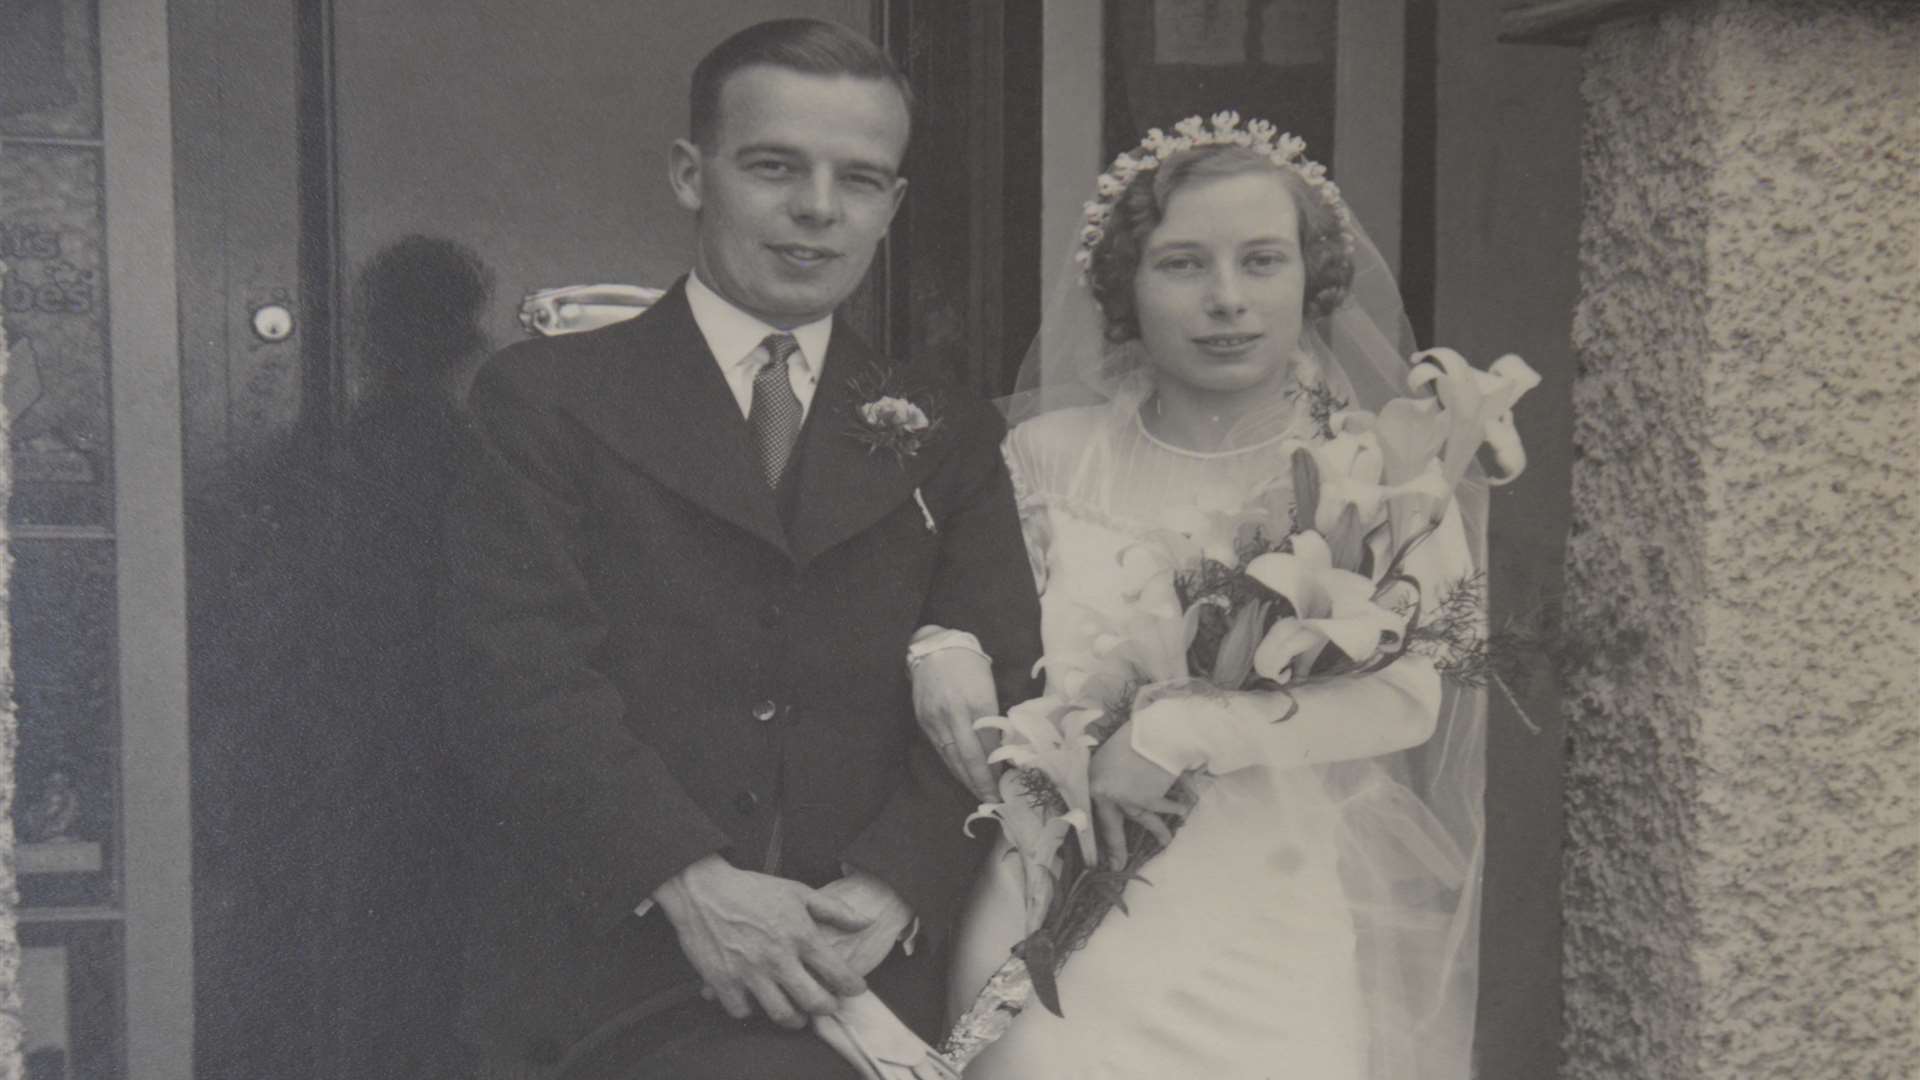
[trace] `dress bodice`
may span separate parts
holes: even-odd
[[[1107,405],[1058,410],[1018,426],[1006,442],[1006,454],[1044,607],[1051,587],[1056,604],[1065,597],[1094,600],[1113,591],[1114,555],[1118,548],[1162,529],[1185,530],[1199,513],[1237,510],[1263,490],[1272,506],[1290,507],[1291,457],[1314,438],[1313,420],[1304,408],[1278,419],[1261,438],[1230,450],[1203,452],[1176,447],[1150,434],[1136,409]],[[1070,643],[1046,642],[1050,650]]]

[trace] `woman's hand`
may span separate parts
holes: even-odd
[[[1095,753],[1090,766],[1090,784],[1098,838],[1109,867],[1117,869],[1125,864],[1127,857],[1124,824],[1129,819],[1136,822],[1166,845],[1172,841],[1172,832],[1159,815],[1166,814],[1182,818],[1191,807],[1169,796],[1179,777],[1139,754],[1133,747],[1131,721],[1112,735]]]

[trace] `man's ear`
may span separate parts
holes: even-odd
[[[908,188],[908,180],[904,177],[896,177],[894,181],[892,205],[888,217],[888,224],[890,229],[892,222],[899,212]]]
[[[701,176],[705,165],[702,149],[688,139],[680,139],[675,141],[669,152],[668,177],[678,202],[687,210],[697,212],[702,208]]]

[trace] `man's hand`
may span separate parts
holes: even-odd
[[[998,741],[994,732],[975,732],[973,721],[1000,713],[990,662],[984,656],[964,648],[945,648],[920,658],[912,667],[913,698],[917,722],[952,774],[983,802],[997,801],[997,790],[987,758]]]
[[[1126,862],[1125,820],[1133,819],[1164,844],[1171,843],[1172,833],[1159,814],[1183,817],[1192,807],[1169,796],[1179,777],[1139,754],[1132,746],[1130,721],[1114,733],[1094,754],[1088,774],[1099,841],[1109,867],[1118,868]]]
[[[912,921],[912,911],[904,900],[880,879],[864,871],[852,870],[848,875],[821,887],[815,894],[839,904],[867,922],[862,929],[847,930],[834,926],[822,926],[822,932],[829,944],[852,970],[864,977],[886,959]]]
[[[839,998],[863,993],[866,985],[834,946],[829,931],[850,935],[866,929],[871,917],[857,914],[839,901],[791,880],[736,869],[716,854],[693,863],[654,892],[654,898],[677,932],[681,948],[709,989],[731,1016],[743,1020],[752,1014],[751,998],[776,1024],[795,1029],[805,1026],[806,1014],[823,1015],[835,1011]]]

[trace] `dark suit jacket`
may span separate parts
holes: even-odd
[[[861,399],[849,380],[878,359],[844,322],[837,325],[782,496],[769,491],[750,460],[748,428],[692,318],[681,284],[640,317],[593,332],[522,342],[499,353],[481,371],[469,398],[470,434],[448,517],[443,636],[455,748],[477,801],[466,1026],[488,1060],[549,1064],[622,1010],[696,978],[663,914],[634,917],[633,907],[690,862],[719,851],[744,868],[761,869],[780,818],[781,874],[815,885],[839,876],[843,862],[878,874],[910,903],[935,944],[947,931],[979,858],[960,826],[974,803],[917,734],[903,652],[913,630],[927,623],[973,631],[993,658],[1004,703],[1022,698],[1037,650],[1037,604],[999,445],[1005,428],[996,411],[933,372],[903,364],[893,384],[933,398],[940,428],[925,448],[903,461],[850,436]],[[915,490],[936,520],[928,529]]]

